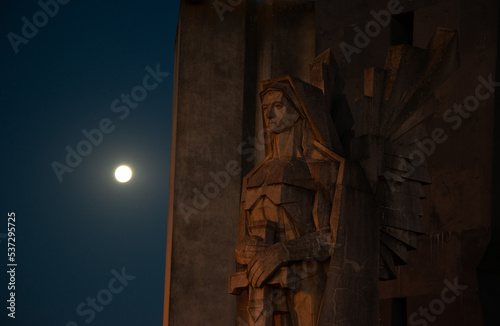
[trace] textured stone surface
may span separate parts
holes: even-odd
[[[243,102],[245,86],[245,14],[244,5],[227,14],[223,24],[210,4],[191,4],[182,0],[180,14],[176,50],[172,157],[171,162],[168,237],[164,325],[229,325],[235,321],[235,304],[233,299],[227,295],[227,274],[233,270],[234,235],[237,230],[239,193],[241,178],[240,174],[232,175],[226,187],[218,187],[218,194],[211,198],[204,195],[206,201],[200,200],[194,188],[205,194],[204,188],[215,181],[209,174],[227,172],[227,166],[230,161],[238,168],[245,164],[238,152],[238,147],[243,139]],[[198,213],[190,215],[190,209],[195,209]],[[208,189],[209,193],[216,194],[215,190]]]
[[[378,321],[378,280],[379,222],[375,214],[375,203],[363,171],[359,166],[351,162],[347,161],[345,169],[346,173],[343,183],[343,191],[340,216],[338,233],[329,273],[329,277],[325,292],[329,295],[324,297],[323,305],[330,308],[324,310],[318,325],[324,326],[337,325],[355,326],[360,325],[377,325]]]

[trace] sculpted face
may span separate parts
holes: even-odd
[[[266,127],[275,134],[278,134],[291,128],[300,117],[300,115],[286,97],[281,91],[270,91],[264,95],[262,102],[262,106]]]

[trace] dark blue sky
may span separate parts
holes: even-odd
[[[178,1],[118,1],[72,0],[58,8],[53,17],[36,13],[42,10],[38,2],[5,0],[0,4],[1,54],[0,66],[1,130],[2,166],[0,228],[0,284],[1,306],[0,325],[160,325],[162,321],[167,220],[169,163],[171,130],[173,60],[175,32],[178,19]],[[16,319],[7,318],[7,246],[2,234],[7,233],[7,216],[8,212],[16,212]],[[78,144],[87,138],[81,131],[97,129],[102,119],[109,119],[114,127],[113,131],[97,138],[92,148],[79,147],[88,155],[59,181],[51,165],[55,161],[66,166],[67,145],[76,151]],[[114,113],[111,103],[134,90],[136,98],[146,97],[124,117],[124,103],[118,104]],[[113,179],[114,168],[125,162],[134,169],[134,177],[130,183],[120,184]],[[169,76],[147,79],[150,89],[144,94],[143,79],[148,73],[147,66]],[[23,16],[31,23],[38,18],[39,27],[36,35],[26,27],[24,32],[31,37],[23,37]],[[136,276],[134,280],[113,283],[113,269],[121,275],[123,267],[126,274]],[[94,298],[99,295],[107,305],[96,303],[98,308],[92,308],[86,298]],[[18,44],[17,54],[8,38],[13,38]]]

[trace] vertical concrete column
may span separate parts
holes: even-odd
[[[256,89],[260,90],[258,85],[261,81],[288,75],[296,77],[305,81],[309,81],[309,66],[315,58],[315,29],[314,16],[315,3],[303,0],[268,0],[257,3],[257,20],[256,39],[257,44],[256,85]],[[255,133],[261,132],[263,125],[258,90],[255,94],[257,107],[255,121]],[[263,145],[257,148],[256,164],[260,163],[265,157]]]
[[[236,309],[234,297],[227,294],[227,281],[229,273],[234,272],[234,253],[238,222],[242,163],[238,148],[243,139],[246,46],[247,6],[246,1],[231,1],[230,9],[224,11],[222,16],[218,14],[213,1],[191,1],[181,0],[176,47],[171,166],[169,200],[166,274],[165,289],[164,326],[231,325],[235,322]]]

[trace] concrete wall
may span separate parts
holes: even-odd
[[[231,171],[242,165],[237,149],[243,138],[243,97],[245,86],[245,11],[243,7],[235,9],[222,24],[210,3],[195,3],[182,1],[181,5],[176,46],[174,105],[170,184],[164,325],[177,326],[194,325],[231,325],[235,319],[235,301],[227,294],[227,276],[234,268],[234,244],[233,237],[237,232],[241,178],[232,176],[225,189],[215,184],[209,173],[225,173],[228,163]]]

